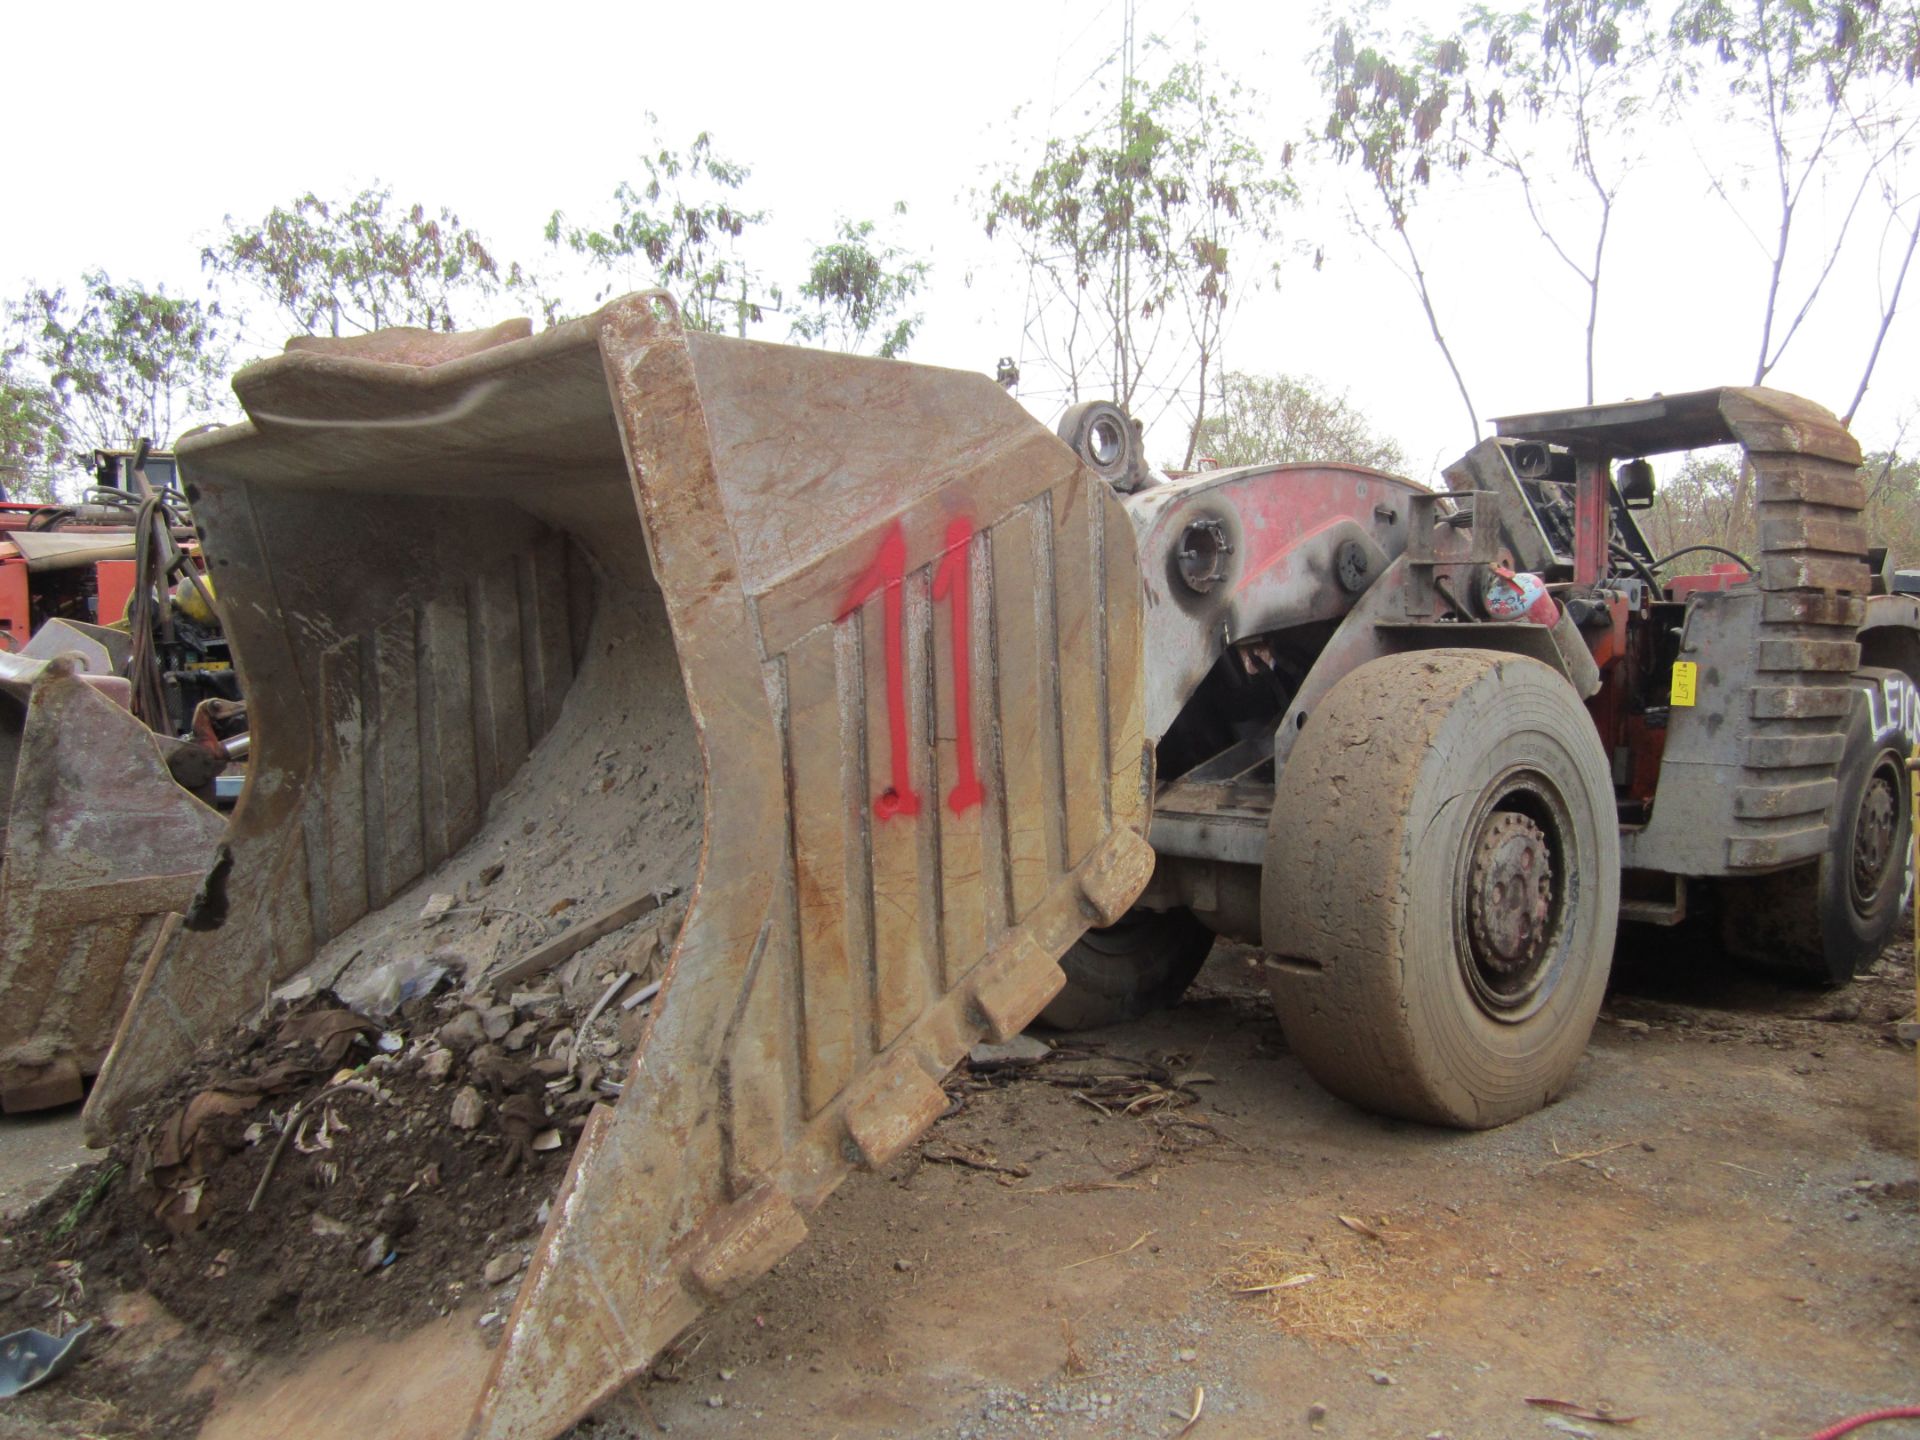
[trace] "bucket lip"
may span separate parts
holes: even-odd
[[[235,374],[232,387],[251,417],[256,398],[280,399],[278,381],[289,375],[350,377],[391,392],[427,392],[580,348],[595,348],[600,310],[539,332],[492,339],[468,353],[432,363],[409,363],[355,352],[344,344],[338,349],[302,345],[245,365]],[[202,449],[235,427],[229,426],[182,438],[179,454]],[[454,332],[454,337],[488,338],[526,322],[509,321],[477,331]],[[372,333],[380,335],[417,333],[409,326]]]
[[[522,339],[512,339],[437,364],[415,365],[314,349],[293,350],[245,367],[232,382],[247,419],[182,438],[176,452],[190,499],[199,504],[196,488],[227,479],[268,487],[354,487],[464,489],[484,479],[510,451],[524,473],[528,454],[538,454],[541,468],[555,483],[570,472],[623,464],[598,345],[597,316],[587,316]]]
[[[587,364],[601,377],[600,339],[606,326],[642,306],[655,314],[656,291],[636,291],[611,299],[591,312],[538,332],[522,317],[440,338],[411,327],[396,327],[373,334],[450,341],[451,358],[422,363],[356,352],[352,340],[338,346],[298,336],[305,343],[240,368],[231,382],[247,418],[233,424],[209,427],[182,437],[174,450],[184,466],[228,453],[265,432],[274,432],[278,452],[288,430],[307,430],[326,438],[351,430],[363,445],[383,430],[425,442],[395,446],[418,456],[444,447],[451,428],[485,404],[494,387],[506,387],[508,374],[532,370],[566,372],[572,364]],[[680,330],[676,321],[655,319],[697,352],[708,349],[808,350],[771,341]],[[916,370],[945,372],[960,384],[1004,393],[983,373],[914,362]],[[612,404],[602,381],[591,388],[594,414],[612,419]],[[886,369],[900,362],[845,354],[847,363]],[[592,417],[555,413],[556,423]],[[512,388],[521,392],[526,382],[516,379]]]

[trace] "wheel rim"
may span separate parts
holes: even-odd
[[[1887,755],[1882,755],[1871,773],[1856,814],[1850,852],[1850,894],[1856,913],[1864,918],[1877,912],[1895,870],[1896,850],[1902,826],[1902,794],[1904,777],[1901,767]]]
[[[1464,981],[1480,1010],[1496,1020],[1514,1024],[1537,1012],[1551,996],[1563,968],[1568,920],[1577,870],[1570,853],[1571,818],[1557,788],[1539,772],[1518,769],[1502,776],[1484,792],[1468,827],[1456,867],[1455,900],[1456,951]]]

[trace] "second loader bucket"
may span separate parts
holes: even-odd
[[[222,818],[174,781],[155,737],[126,707],[129,685],[111,674],[105,654],[62,653],[54,622],[22,656],[0,654],[0,937],[0,1108],[14,1112],[74,1103],[103,1060],[142,963],[169,913],[187,904],[221,833]]]
[[[1130,524],[1108,488],[986,377],[683,332],[664,296],[635,295],[538,337],[504,338],[462,355],[433,337],[370,336],[365,349],[302,350],[248,369],[235,382],[251,421],[180,447],[250,707],[251,774],[215,869],[189,916],[155,948],[87,1112],[91,1136],[104,1138],[214,1030],[260,1004],[279,979],[405,930],[428,893],[457,894],[483,873],[538,916],[542,877],[589,873],[615,894],[686,886],[687,910],[620,1100],[590,1116],[473,1416],[474,1436],[551,1437],[634,1376],[711,1301],[735,1293],[805,1237],[808,1215],[852,1168],[884,1166],[946,1108],[940,1080],[976,1038],[1019,1031],[1063,983],[1056,960],[1087,926],[1116,921],[1147,882],[1150,757],[1142,729],[1141,583]]]

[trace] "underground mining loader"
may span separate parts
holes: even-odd
[[[1328,1089],[1374,1111],[1451,1126],[1493,1126],[1537,1108],[1565,1087],[1584,1048],[1606,984],[1617,920],[1712,927],[1732,954],[1792,981],[1840,985],[1879,956],[1911,896],[1912,832],[1902,768],[1920,736],[1920,600],[1890,591],[1886,552],[1866,542],[1858,445],[1823,408],[1774,390],[1730,388],[1509,419],[1446,472],[1447,494],[1342,466],[1255,467],[1138,490],[1130,497],[1148,598],[1146,730],[1157,746],[1153,880],[1121,925],[1090,933],[1064,957],[1067,984],[1045,1013],[1065,1025],[1108,1023],[1178,997],[1218,933],[1256,943],[1290,1048]],[[1737,444],[1755,496],[1759,553],[1751,559],[1713,546],[1657,556],[1635,519],[1653,500],[1652,455]],[[1715,563],[1679,574],[1696,550]]]
[[[1271,466],[1170,480],[1144,465],[1135,427],[1112,407],[1078,407],[1052,435],[987,377],[688,332],[665,296],[646,294],[535,336],[524,322],[465,337],[396,332],[298,347],[235,378],[249,420],[180,446],[251,711],[251,773],[211,871],[154,945],[84,1117],[99,1143],[208,1038],[296,973],[338,974],[394,914],[523,848],[530,802],[617,842],[606,864],[640,887],[685,883],[685,914],[620,1098],[587,1121],[473,1416],[475,1437],[552,1436],[637,1374],[706,1307],[735,1294],[805,1238],[810,1213],[851,1169],[883,1167],[945,1110],[941,1079],[978,1036],[1008,1037],[1035,1019],[1093,1024],[1178,995],[1215,932],[1259,939],[1291,1044],[1341,1094],[1398,1115],[1485,1126],[1541,1105],[1565,1084],[1593,1021],[1614,935],[1625,828],[1649,835],[1635,866],[1713,883],[1825,862],[1860,705],[1867,564],[1852,552],[1851,442],[1823,411],[1768,391],[1718,391],[1625,412],[1519,420],[1457,468],[1450,495],[1350,465]],[[1778,517],[1760,575],[1675,595],[1639,539],[1611,462],[1721,434],[1748,445]],[[638,744],[697,801],[683,858],[662,858],[675,801],[603,786],[591,761],[602,736]],[[1699,812],[1686,850],[1658,848],[1667,770],[1720,765],[1726,803]]]

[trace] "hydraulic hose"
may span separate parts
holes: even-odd
[[[1735,561],[1751,574],[1755,571],[1754,565],[1747,558],[1728,548],[1711,544],[1695,544],[1675,551],[1653,562],[1653,569],[1658,570],[1674,560],[1693,553],[1711,553],[1720,555]]]
[[[1920,1419],[1920,1404],[1890,1407],[1853,1416],[1815,1433],[1809,1440],[1836,1440],[1866,1426],[1889,1420],[1900,1419]]]

